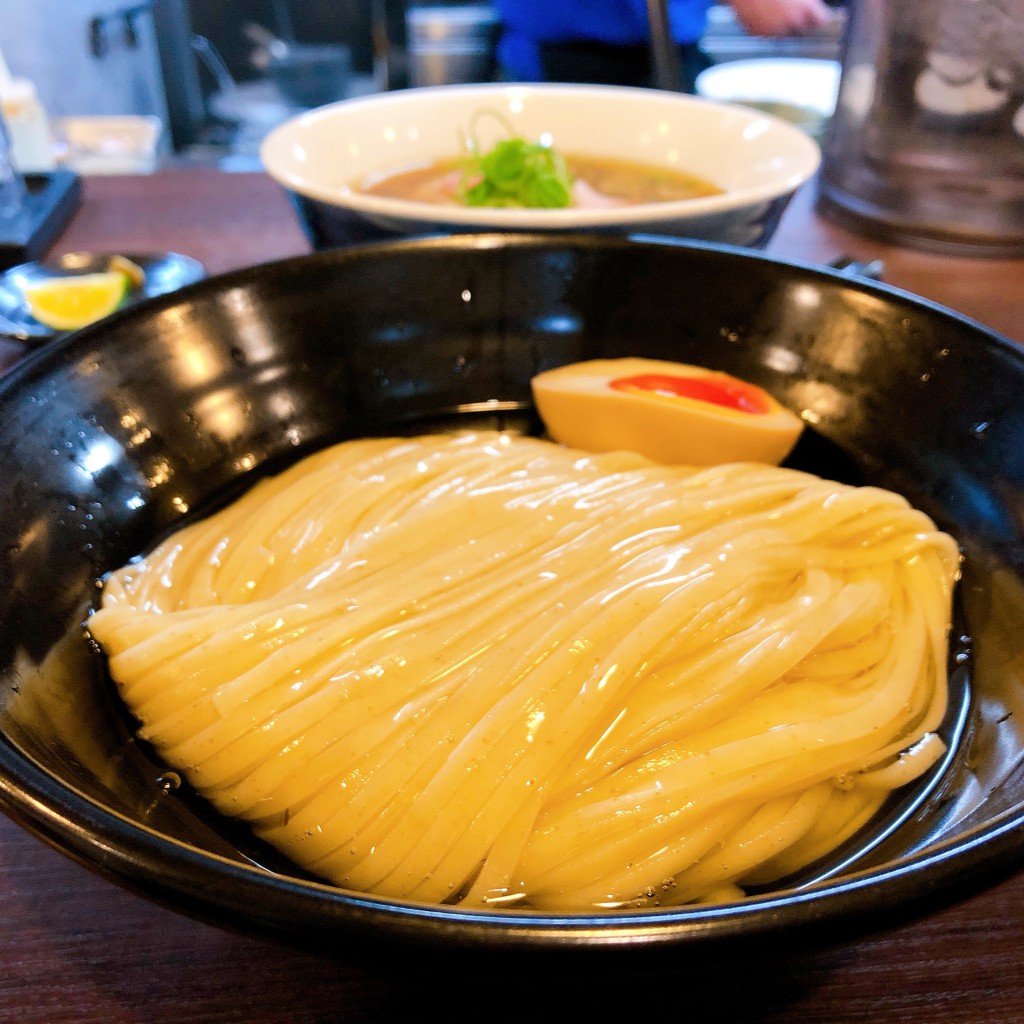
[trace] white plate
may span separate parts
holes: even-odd
[[[722,62],[700,73],[695,81],[698,95],[719,101],[758,104],[781,103],[811,109],[824,118],[830,117],[836,106],[840,76],[840,65],[837,61],[807,58],[766,58]]]

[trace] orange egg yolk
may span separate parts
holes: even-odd
[[[778,464],[787,457],[803,430],[803,419],[783,406],[764,388],[726,372],[678,362],[640,357],[583,360],[545,370],[532,377],[531,388],[536,407],[549,436],[567,446],[594,452],[633,451],[664,464],[711,465],[742,460]]]
[[[710,403],[742,412],[763,415],[772,410],[764,391],[743,381],[727,376],[690,377],[651,373],[613,379],[608,386],[617,391],[650,393],[672,399],[682,397]]]

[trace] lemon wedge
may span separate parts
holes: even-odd
[[[32,316],[41,323],[56,330],[65,331],[78,329],[109,315],[123,304],[129,291],[131,282],[128,275],[120,271],[105,271],[72,276],[52,278],[25,286],[24,295]]]
[[[114,255],[110,259],[106,269],[110,271],[119,271],[127,276],[132,287],[138,289],[144,288],[146,274],[143,268],[132,260],[120,255]]]

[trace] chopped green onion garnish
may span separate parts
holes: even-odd
[[[508,129],[511,137],[498,142],[487,152],[481,154],[473,133],[468,140],[460,193],[461,201],[468,207],[566,208],[572,203],[572,182],[561,155],[551,147],[542,143],[531,143],[514,135],[511,127],[501,115],[493,111],[483,111],[498,118]]]

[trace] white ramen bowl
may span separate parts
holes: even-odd
[[[808,58],[760,58],[724,62],[711,67],[697,75],[696,88],[698,95],[714,100],[741,104],[774,114],[794,123],[817,137],[821,134],[836,105],[840,78],[840,63],[832,60]]]
[[[821,157],[817,143],[786,121],[751,109],[686,95],[646,89],[555,84],[477,84],[411,89],[343,101],[300,114],[272,131],[261,145],[261,159],[268,173],[292,194],[308,233],[318,248],[372,239],[425,234],[492,231],[594,231],[657,234],[754,247],[766,244],[791,196],[817,171]],[[473,117],[483,111],[498,111],[524,139],[544,139],[563,152],[626,160],[689,172],[723,189],[722,195],[603,209],[504,209],[443,206],[365,194],[358,189],[368,178],[458,155]],[[497,118],[479,118],[482,145],[502,137]]]

